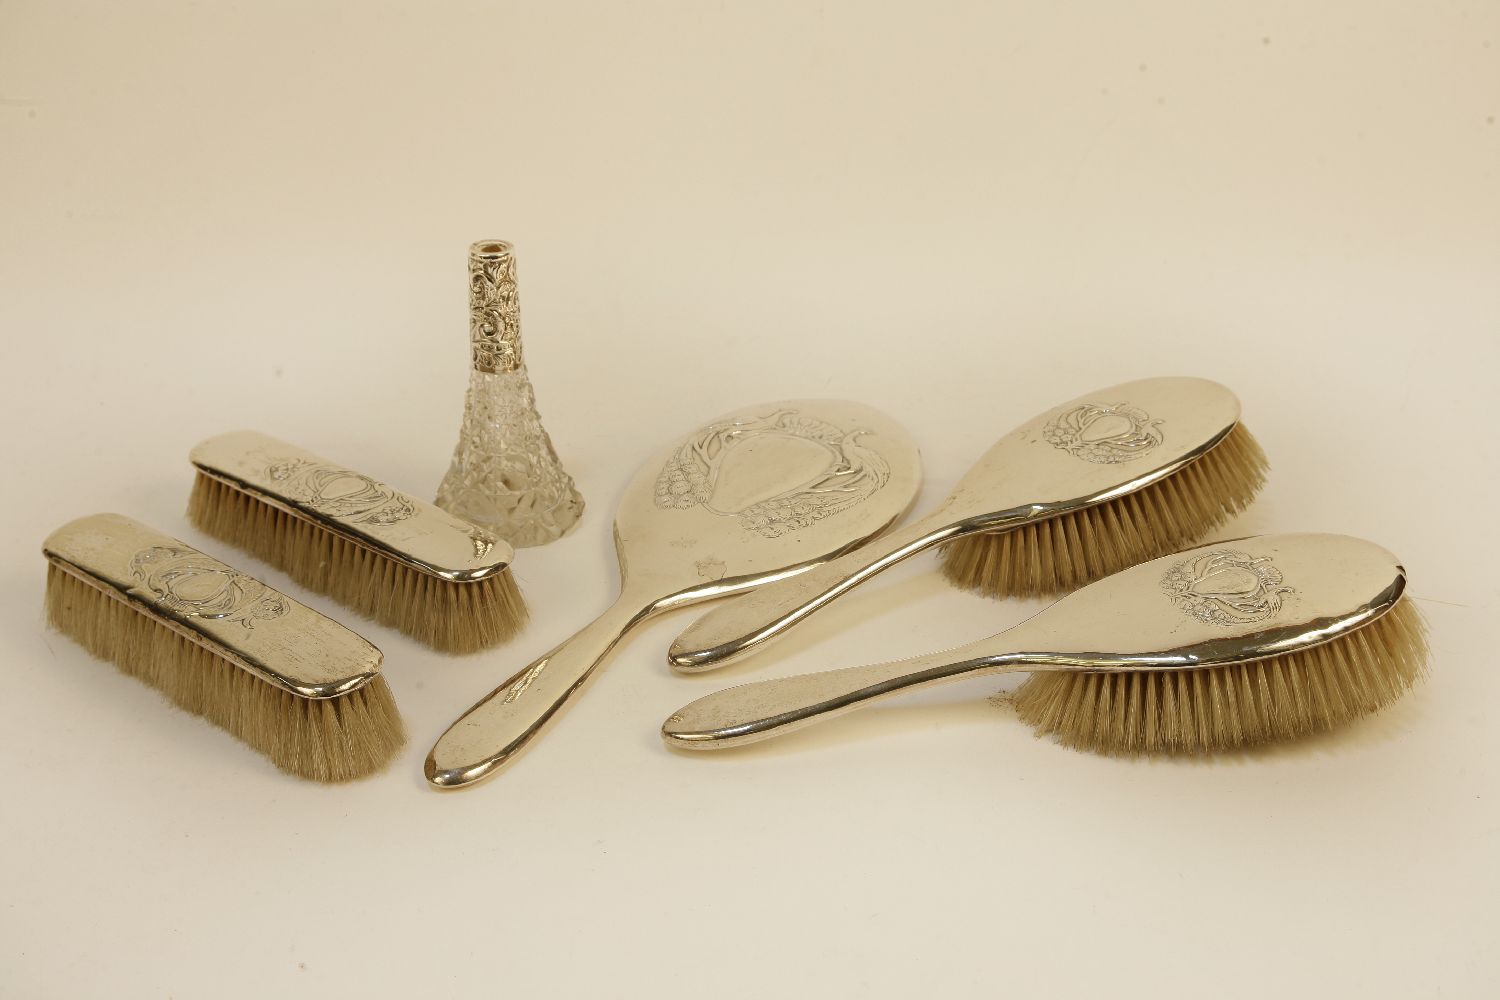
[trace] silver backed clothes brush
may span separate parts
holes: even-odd
[[[900,693],[967,677],[1025,671],[1033,673],[1014,698],[1023,720],[1075,747],[1113,753],[1209,752],[1239,748],[1327,729],[1380,709],[1408,689],[1426,670],[1425,634],[1420,617],[1405,594],[1407,575],[1395,556],[1374,543],[1330,533],[1258,536],[1210,545],[1143,563],[1085,587],[1014,627],[979,642],[905,660],[750,683],[705,696],[674,713],[661,728],[667,745],[683,749],[715,749],[751,743],[801,729]]]
[[[526,608],[511,571],[512,547],[485,529],[359,473],[267,435],[245,431],[220,435],[198,444],[190,455],[196,470],[188,517],[204,532],[243,549],[281,569],[299,583],[437,649],[457,653],[471,652],[503,642],[519,632],[526,619]]]
[[[627,631],[655,614],[696,602],[739,592],[802,571],[863,542],[892,524],[911,504],[921,479],[918,451],[905,430],[880,412],[850,401],[795,400],[752,407],[726,415],[689,434],[647,462],[624,492],[614,526],[622,580],[618,599],[597,620],[504,682],[454,723],[431,750],[424,770],[431,784],[443,788],[467,786],[494,773],[524,748],[582,687]]]
[[[352,631],[247,575],[171,537],[119,514],[98,514],[73,521],[51,533],[43,545],[48,564],[46,592],[48,623],[124,672],[156,688],[175,704],[234,734],[290,774],[325,782],[350,781],[382,769],[405,743],[404,727],[381,669],[382,653]]]
[[[678,671],[709,670],[741,658],[892,565],[934,546],[947,544],[946,571],[951,580],[995,594],[1033,594],[1061,592],[1194,542],[1249,503],[1264,480],[1265,460],[1257,444],[1240,422],[1240,403],[1224,385],[1198,378],[1162,377],[1111,386],[1055,407],[1002,437],[975,465],[940,506],[922,518],[796,578],[769,585],[708,612],[673,642],[667,658]]]

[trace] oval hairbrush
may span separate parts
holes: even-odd
[[[760,741],[851,711],[897,693],[965,677],[1031,671],[1014,700],[1024,721],[1074,747],[1110,753],[1208,752],[1230,750],[1332,728],[1382,708],[1412,686],[1426,669],[1424,625],[1405,594],[1406,572],[1393,555],[1374,543],[1337,534],[1263,535],[1210,545],[1147,562],[1085,587],[1003,633],[964,646],[900,661],[756,682],[710,694],[678,711],[661,728],[667,744],[684,749],[713,749]]]
[[[671,644],[669,662],[684,672],[707,670],[738,659],[888,567],[933,546],[947,543],[943,569],[951,581],[995,595],[1035,595],[1070,590],[1139,562],[1188,546],[1248,504],[1264,481],[1265,457],[1241,422],[1239,400],[1221,384],[1197,378],[1164,377],[1115,385],[1060,405],[1012,431],[990,448],[938,508],[917,521],[794,579],[770,585],[705,614]]]

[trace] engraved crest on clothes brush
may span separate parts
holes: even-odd
[[[321,513],[353,523],[392,524],[411,518],[415,511],[414,501],[399,492],[366,476],[334,465],[301,459],[274,459],[265,467],[264,474],[289,498],[300,502]]]
[[[655,484],[655,503],[658,508],[685,510],[700,506],[719,515],[738,518],[744,529],[773,539],[856,505],[878,491],[890,478],[890,466],[877,451],[860,445],[859,439],[871,432],[862,428],[845,430],[823,420],[799,414],[798,410],[779,410],[763,417],[738,419],[707,425],[667,460]],[[779,447],[786,476],[768,485],[763,469],[747,482],[735,476],[737,450]]]
[[[129,562],[131,574],[156,596],[158,603],[182,616],[237,622],[248,629],[257,621],[280,617],[288,608],[281,596],[260,582],[190,549],[172,546],[153,546],[136,552]]]
[[[1283,573],[1272,564],[1270,557],[1254,557],[1239,551],[1223,548],[1174,564],[1161,579],[1162,590],[1183,610],[1204,623],[1227,626],[1269,619],[1280,610],[1284,596],[1295,592],[1292,587],[1284,585]]]
[[[1105,406],[1089,403],[1078,405],[1060,414],[1044,428],[1043,435],[1050,444],[1079,458],[1095,464],[1116,464],[1134,459],[1150,451],[1162,443],[1161,419],[1153,419],[1142,409],[1123,402],[1112,406]]]

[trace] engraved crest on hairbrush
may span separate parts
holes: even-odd
[[[709,424],[685,442],[666,462],[655,484],[655,503],[658,508],[685,510],[700,506],[714,513],[737,518],[745,529],[773,539],[856,505],[878,491],[889,480],[890,466],[878,452],[859,444],[859,438],[871,432],[861,428],[847,431],[819,419],[800,415],[797,410],[779,410],[763,417],[738,419]],[[802,468],[801,480],[786,484],[771,495],[736,495],[732,481],[735,449],[776,438],[791,439],[811,444],[822,454],[792,468]]]
[[[393,524],[410,518],[416,512],[414,502],[403,494],[364,475],[334,465],[303,459],[273,459],[266,465],[263,475],[275,483],[285,496],[327,516],[353,523]]]
[[[1085,403],[1065,411],[1046,425],[1042,434],[1050,444],[1079,458],[1097,464],[1117,464],[1139,457],[1162,443],[1161,419],[1152,419],[1146,411],[1124,402],[1111,406]]]
[[[285,613],[288,606],[283,597],[260,582],[189,548],[163,545],[142,549],[132,557],[129,564],[132,575],[154,594],[159,604],[180,616],[236,622],[249,630],[255,621],[276,618]]]
[[[1161,579],[1162,589],[1181,609],[1200,621],[1210,624],[1228,626],[1265,620],[1275,615],[1281,608],[1284,596],[1295,592],[1292,587],[1284,585],[1283,573],[1272,564],[1270,557],[1255,557],[1233,549],[1218,549],[1174,564]]]

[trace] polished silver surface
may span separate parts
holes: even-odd
[[[1147,562],[1087,586],[1005,632],[971,644],[905,660],[750,683],[711,694],[678,710],[661,727],[667,745],[685,749],[716,749],[759,741],[852,711],[898,693],[964,677],[1018,671],[1161,671],[1226,665],[1290,653],[1330,641],[1386,613],[1402,595],[1407,577],[1396,557],[1378,545],[1352,537],[1328,534],[1281,534],[1216,543]]]
[[[581,687],[627,630],[654,614],[695,602],[735,593],[800,572],[861,543],[888,527],[908,509],[920,484],[920,460],[914,443],[898,424],[870,407],[848,401],[794,400],[746,408],[713,421],[656,455],[638,472],[621,501],[614,528],[623,581],[618,599],[600,618],[501,685],[454,723],[433,748],[425,767],[429,781],[444,789],[467,785],[494,773],[523,748]]]
[[[476,582],[505,570],[514,558],[512,546],[484,529],[435,506],[416,499],[360,473],[346,469],[288,443],[260,433],[244,431],[225,434],[206,440],[193,449],[189,458],[200,471],[266,503],[417,570],[451,582]]]
[[[379,650],[349,629],[243,573],[145,525],[118,514],[98,514],[73,521],[53,532],[44,542],[43,553],[54,565],[272,684],[299,697],[319,699],[342,696],[365,685],[377,676],[383,658]]]
[[[1053,408],[1003,437],[980,459],[939,507],[916,521],[794,579],[771,585],[708,612],[674,640],[667,656],[673,667],[685,673],[713,669],[743,657],[878,573],[921,551],[975,532],[997,531],[1075,511],[1140,489],[1170,475],[1218,444],[1240,420],[1239,400],[1221,384],[1199,378],[1167,377],[1130,382],[1101,389]]]

